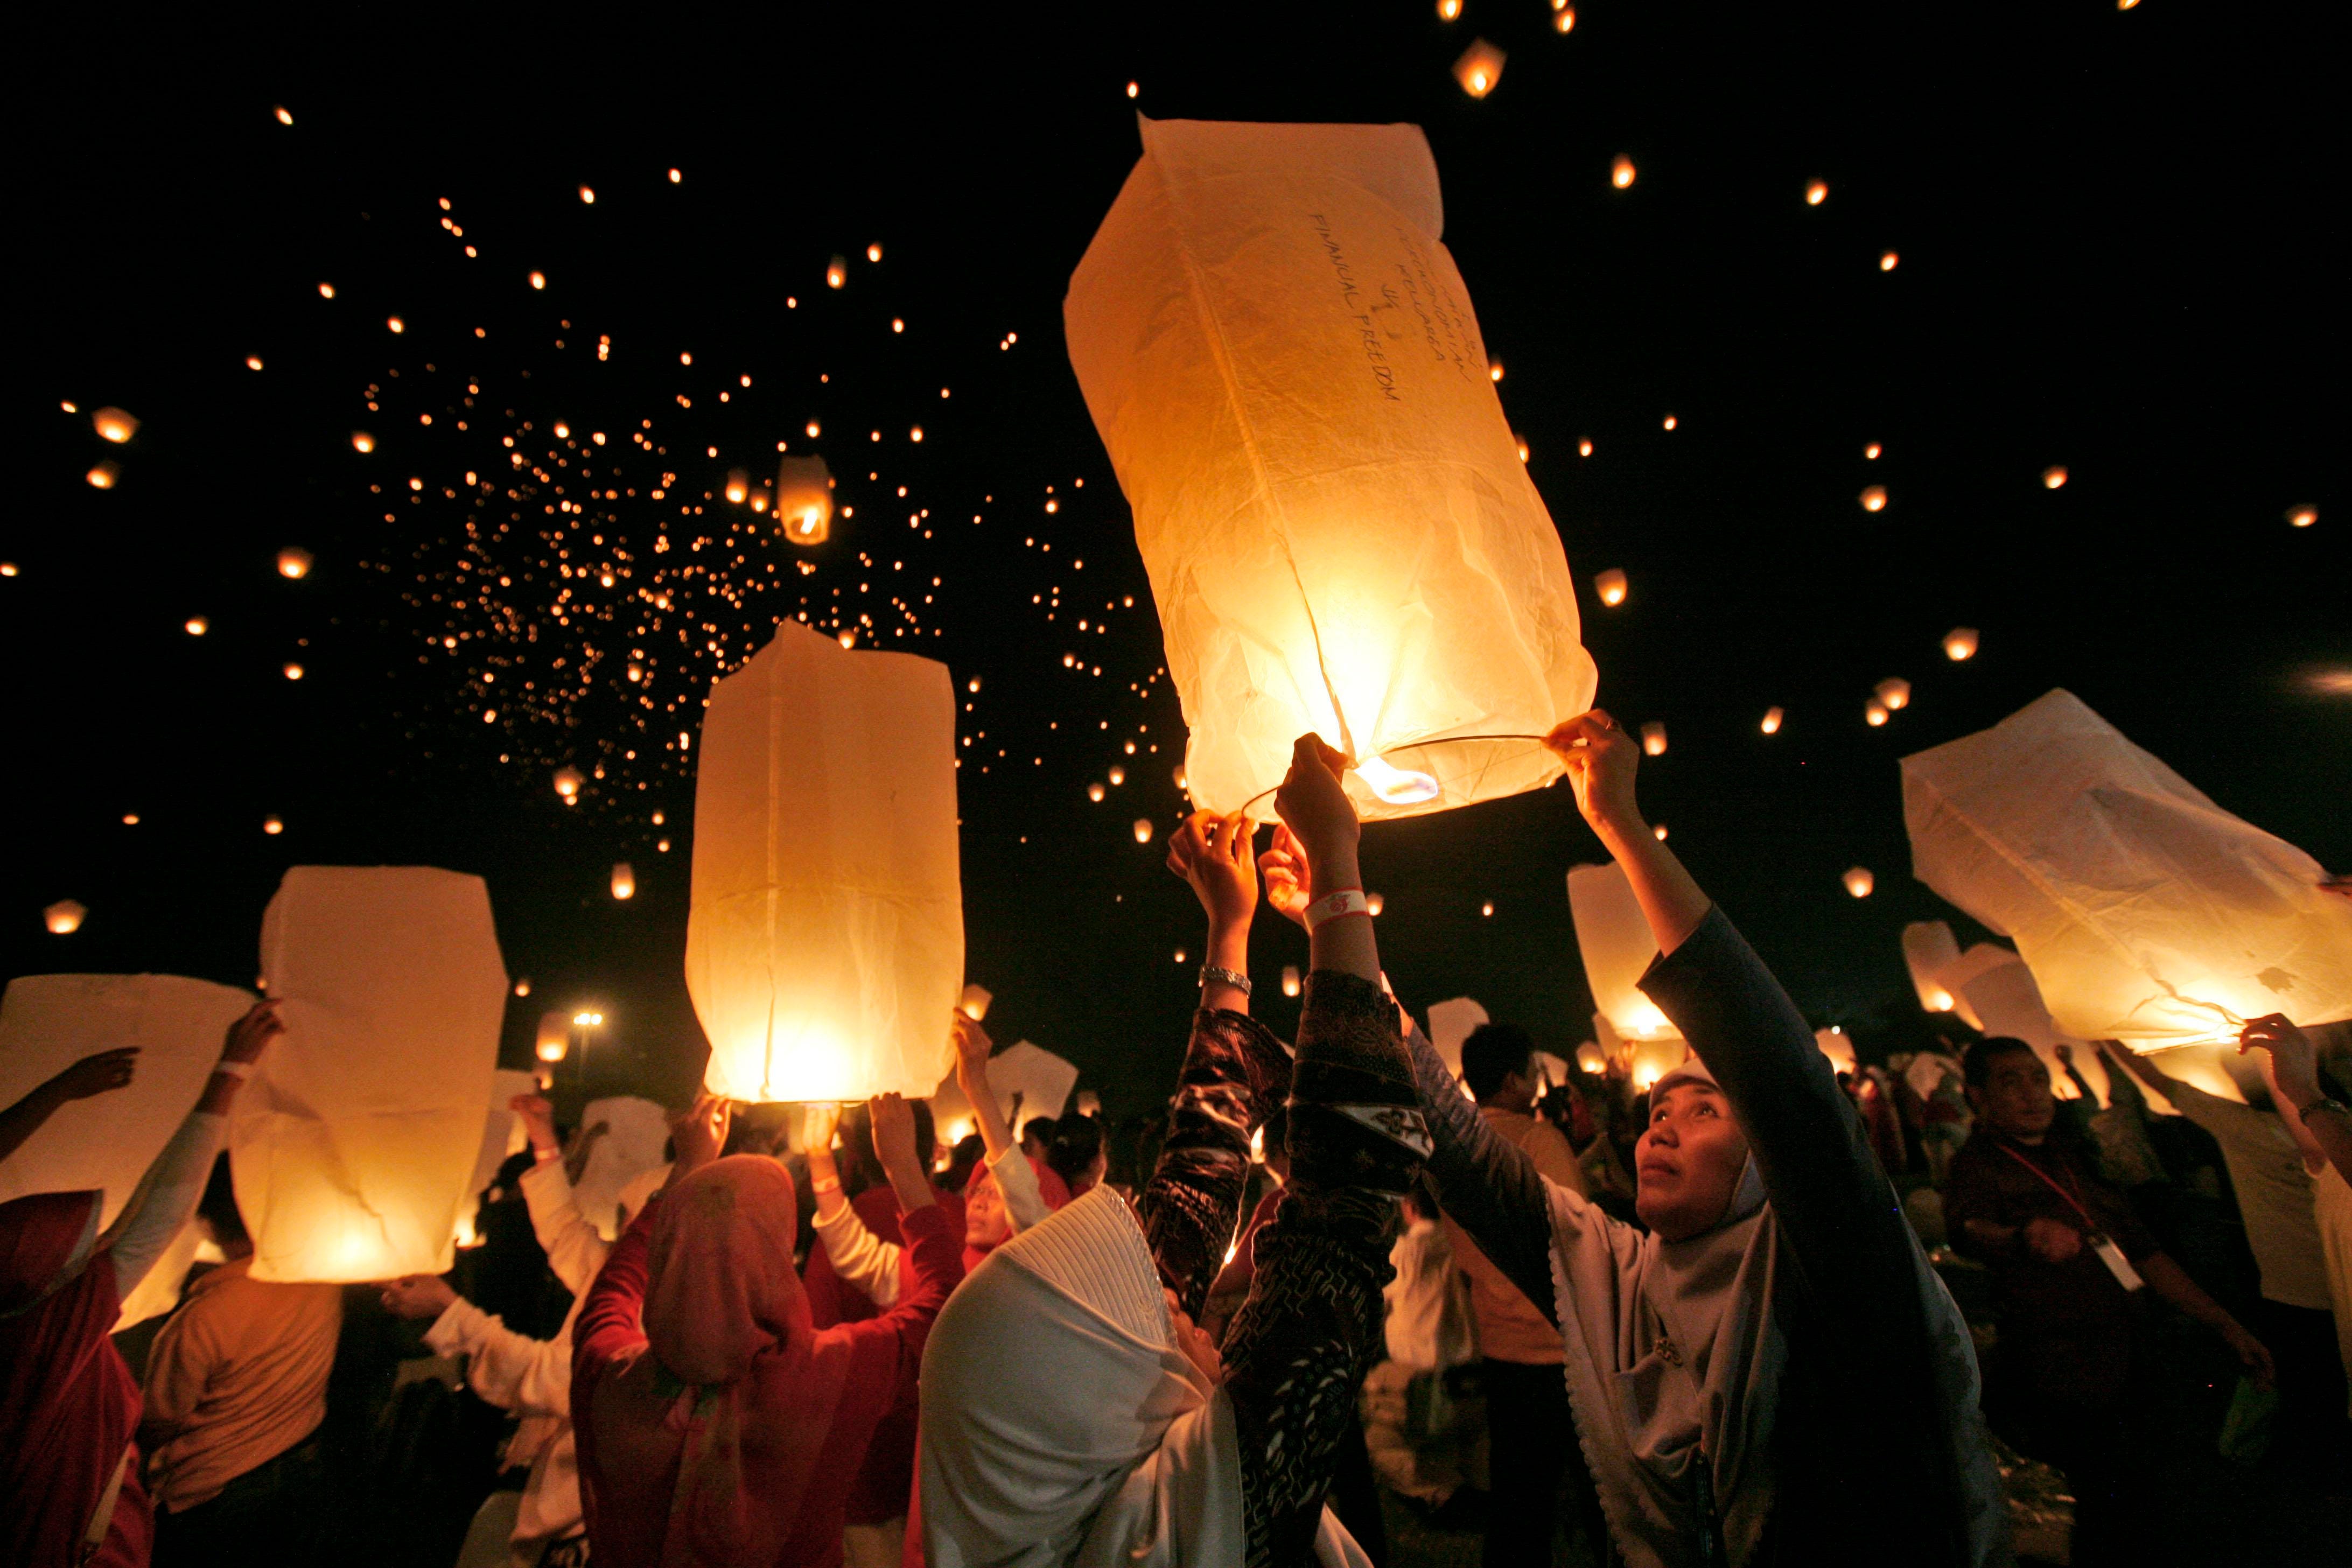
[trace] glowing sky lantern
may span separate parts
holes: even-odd
[[[1883,726],[1888,721],[1889,710],[1879,699],[1874,697],[1865,700],[1865,722],[1874,727]]]
[[[813,547],[826,542],[834,511],[833,479],[822,456],[798,457],[787,456],[781,460],[774,495],[774,513],[787,542]]]
[[[354,450],[362,454],[372,453],[374,449],[375,444],[373,437],[366,431],[354,431],[351,437],[351,444]]]
[[[1282,971],[1281,979],[1282,993],[1286,997],[1295,997],[1300,995],[1302,985],[1299,971],[1296,965],[1286,965]]]
[[[1634,1041],[1678,1037],[1678,1032],[1636,984],[1658,952],[1655,942],[1622,868],[1612,864],[1571,868],[1566,884],[1579,947],[1599,1018],[1621,1040]]]
[[[1665,724],[1658,720],[1644,722],[1641,728],[1643,750],[1645,755],[1654,757],[1664,754],[1668,749],[1668,738]]]
[[[1887,491],[1884,486],[1870,486],[1862,490],[1859,499],[1860,502],[1865,511],[1875,512],[1882,510],[1887,503]]]
[[[1911,696],[1911,684],[1906,680],[1895,678],[1890,678],[1880,681],[1874,689],[1875,697],[1890,711],[1901,710],[1908,705]]]
[[[1938,921],[1910,922],[1903,928],[1901,941],[1907,969],[1922,1007],[1928,1012],[1953,1012],[1956,999],[1938,977],[1961,957],[1948,923]]]
[[[539,1060],[551,1064],[562,1062],[568,1054],[572,1031],[571,1013],[561,1009],[552,1009],[542,1013],[536,1030],[535,1053]]]
[[[741,1100],[847,1100],[884,1092],[929,1095],[947,1065],[946,1017],[963,986],[963,941],[956,826],[954,691],[945,666],[902,653],[847,651],[799,622],[782,621],[772,642],[713,689],[702,729],[686,969],[688,991],[712,1048],[705,1082],[711,1091]]]
[[[85,477],[86,481],[90,487],[103,490],[114,488],[119,479],[121,471],[118,465],[110,460],[102,460],[87,470]]]
[[[1450,22],[1458,18],[1462,13],[1463,0],[1437,0],[1436,9],[1439,19]]]
[[[93,426],[98,435],[107,441],[119,444],[127,442],[136,434],[141,423],[137,418],[119,407],[106,406],[96,410],[92,416]]]
[[[1098,803],[1106,798],[1106,790],[1104,784],[1099,782],[1095,782],[1088,784],[1087,793],[1090,801]]]
[[[1109,784],[1114,786],[1123,785],[1126,776],[1123,767],[1114,766],[1108,770],[1108,776]]]
[[[1874,877],[1868,868],[1855,866],[1848,868],[1843,875],[1842,882],[1848,894],[1857,900],[1869,897],[1874,889]]]
[[[1904,759],[1905,805],[1916,875],[1946,898],[2016,944],[2060,1028],[2080,1039],[2116,1038],[2140,1050],[2232,1040],[2245,1020],[2277,1012],[2305,1026],[2352,1017],[2352,901],[2321,889],[2325,872],[2307,854],[2227,813],[2161,762],[2133,744],[2068,692],[2056,689],[1990,729]]]
[[[1899,256],[1895,251],[1890,250],[1882,254],[1879,259],[1879,267],[1882,271],[1892,271],[1899,264]]]
[[[724,488],[725,498],[730,504],[742,505],[749,495],[749,477],[742,469],[734,469],[728,474]]]
[[[1566,4],[1566,0],[1553,0],[1554,17],[1553,24],[1556,31],[1564,35],[1571,32],[1576,25],[1576,14],[1572,6]]]
[[[543,290],[546,286],[546,276],[541,272],[534,270],[529,274],[528,280],[530,287],[535,290]]]
[[[1138,844],[1150,844],[1154,837],[1154,825],[1149,817],[1138,817],[1132,825],[1133,837]]]
[[[2067,482],[2068,475],[2067,469],[2062,466],[2053,466],[2047,468],[2042,472],[2042,480],[2046,488],[2053,490],[2063,487]]]
[[[2315,526],[2319,512],[2315,505],[2303,504],[2289,509],[2285,515],[2292,527],[2302,529]]]
[[[1620,154],[1613,162],[1612,167],[1612,185],[1618,189],[1625,189],[1634,183],[1637,170],[1630,157]]]
[[[1465,92],[1475,99],[1484,99],[1499,81],[1507,57],[1505,52],[1482,37],[1474,41],[1454,62],[1452,72]]]
[[[79,929],[88,912],[87,908],[77,900],[68,899],[55,902],[46,907],[43,911],[46,929],[50,934],[60,935],[72,934]]]
[[[313,564],[313,558],[310,552],[298,547],[289,546],[280,551],[277,558],[277,569],[281,575],[291,580],[300,580],[309,574]]]
[[[552,782],[555,791],[568,805],[575,803],[585,781],[579,770],[568,765],[557,770],[553,775]]]
[[[635,896],[636,885],[633,866],[628,861],[619,861],[613,866],[610,875],[610,895],[616,900],[630,900]]]
[[[425,867],[293,867],[264,914],[260,960],[287,1031],[263,1058],[236,1104],[227,1134],[238,1205],[255,1241],[255,1279],[351,1281],[446,1271],[451,1264],[456,1217],[479,1145],[509,985],[481,879]]]
[[[992,1001],[992,993],[975,982],[965,984],[958,1004],[960,1010],[968,1017],[976,1022],[984,1020]]]
[[[1785,712],[1782,708],[1775,706],[1768,709],[1760,722],[1761,733],[1768,735],[1776,734],[1781,727]]]
[[[1605,1071],[1607,1065],[1606,1056],[1597,1042],[1588,1041],[1580,1044],[1574,1057],[1580,1069],[1590,1074],[1600,1074]]]
[[[835,289],[842,289],[845,285],[847,269],[845,258],[836,255],[829,261],[825,275],[825,280],[828,287]]]
[[[1961,626],[1954,628],[1946,634],[1941,644],[1948,659],[1960,663],[1973,657],[1979,649],[1979,635],[1976,628]]]
[[[1623,603],[1628,595],[1628,582],[1625,573],[1620,569],[1611,568],[1597,574],[1594,579],[1595,591],[1603,605],[1613,607]]]
[[[1548,784],[1560,767],[1538,742],[1479,738],[1537,734],[1591,705],[1594,668],[1577,640],[1577,606],[1558,531],[1517,460],[1463,285],[1438,237],[1442,209],[1426,140],[1412,126],[1262,125],[1142,121],[1144,153],[1073,278],[1065,310],[1071,360],[1131,506],[1190,735],[1186,764],[1190,794],[1205,808],[1268,818],[1297,735],[1310,729],[1359,763],[1347,784],[1361,815],[1377,819],[1444,809]]]
[[[1816,1048],[1829,1060],[1835,1071],[1850,1074],[1858,1069],[1852,1038],[1836,1026],[1815,1030]]]
[[[1384,907],[1384,898],[1380,892],[1374,891],[1366,893],[1368,912],[1374,917],[1381,916]]]
[[[1828,192],[1826,182],[1817,179],[1808,184],[1804,191],[1804,199],[1807,205],[1818,206],[1825,201]]]

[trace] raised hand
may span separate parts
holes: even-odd
[[[257,1060],[270,1042],[284,1032],[285,1026],[276,1011],[276,1000],[262,1000],[229,1026],[224,1044],[221,1060],[249,1064]]]
[[[68,1100],[86,1099],[127,1087],[132,1081],[140,1047],[122,1047],[93,1054],[79,1059],[56,1074],[51,1081],[59,1099]]]
[[[1254,827],[1240,811],[1224,817],[1205,811],[1191,815],[1171,837],[1167,868],[1189,883],[1206,912],[1213,929],[1247,929],[1259,900],[1257,875],[1250,855]]]
[[[690,1109],[669,1121],[676,1156],[668,1184],[674,1185],[687,1175],[719,1158],[724,1147],[731,1121],[732,1101],[705,1092],[698,1095]]]
[[[1310,731],[1297,738],[1289,769],[1276,795],[1276,812],[1308,854],[1310,869],[1327,879],[1339,868],[1337,862],[1348,861],[1348,884],[1354,882],[1353,865],[1360,826],[1354,805],[1340,782],[1349,759]]]
[[[382,1289],[382,1304],[395,1316],[411,1320],[437,1318],[458,1299],[453,1288],[441,1276],[410,1275],[385,1283]]]
[[[2249,1022],[2241,1033],[2241,1053],[2258,1047],[2266,1050],[2280,1094],[2299,1110],[2324,1096],[2317,1076],[2315,1052],[2306,1034],[2282,1015],[2274,1014]]]
[[[915,1146],[915,1123],[912,1105],[898,1094],[891,1093],[873,1097],[867,1104],[874,1149],[903,1211],[910,1212],[936,1201]]]
[[[551,1102],[542,1096],[534,1093],[513,1096],[509,1106],[522,1122],[529,1142],[534,1152],[542,1155],[551,1155],[561,1151]]]
[[[1306,910],[1310,901],[1310,868],[1306,852],[1287,825],[1277,823],[1270,847],[1258,856],[1258,865],[1264,878],[1265,901],[1286,918],[1304,928]]]
[[[829,1161],[837,1132],[841,1108],[834,1103],[811,1103],[803,1110],[802,1140],[803,1149],[813,1155],[822,1152]]]
[[[1556,725],[1544,743],[1562,760],[1580,814],[1604,842],[1631,838],[1646,832],[1636,804],[1635,779],[1641,747],[1605,711],[1597,708]]]
[[[977,1083],[984,1087],[987,1081],[986,1067],[993,1049],[992,1041],[981,1024],[960,1010],[951,1012],[950,1035],[956,1056],[956,1070],[960,1083]]]

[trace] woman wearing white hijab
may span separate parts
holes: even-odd
[[[1584,816],[1625,870],[1661,951],[1641,984],[1697,1054],[1654,1086],[1636,1157],[1640,1231],[1541,1178],[1524,1156],[1486,1128],[1427,1042],[1414,1039],[1416,1069],[1435,1145],[1429,1168],[1448,1213],[1563,1331],[1567,1394],[1617,1551],[1633,1568],[1879,1561],[1974,1566],[2009,1559],[2002,1494],[1982,1433],[1974,1352],[1959,1312],[1928,1267],[1811,1033],[1770,973],[1640,817],[1633,797],[1639,747],[1598,709],[1552,732]]]
[[[1246,819],[1197,816],[1178,833],[1170,865],[1191,881],[1212,918],[1202,998],[1159,1164],[1133,1213],[1114,1190],[1100,1186],[1001,1247],[971,1273],[933,1327],[922,1371],[919,1489],[931,1568],[1207,1568],[1318,1562],[1337,1568],[1367,1561],[1322,1506],[1363,1373],[1378,1354],[1397,1204],[1429,1147],[1394,1005],[1385,997],[1356,858],[1356,820],[1328,747],[1302,736],[1276,808],[1312,856],[1311,966],[1294,1062],[1268,1032],[1247,1017],[1247,932],[1259,896]],[[1288,1096],[1289,1195],[1257,1237],[1253,1289],[1219,1353],[1192,1324],[1234,1232],[1255,1128]]]

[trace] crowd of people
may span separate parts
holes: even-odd
[[[2345,1486],[2352,1308],[2352,1114],[2305,1032],[2275,1016],[2243,1030],[2270,1090],[2252,1105],[2203,1092],[2122,1047],[2101,1047],[2107,1094],[2013,1038],[1833,1066],[1788,994],[1637,809],[1638,743],[1598,710],[1553,731],[1580,811],[1623,870],[1660,950],[1642,986],[1690,1047],[1686,1059],[1636,1089],[1623,1063],[1552,1082],[1523,1028],[1483,1026],[1450,1068],[1385,983],[1339,755],[1302,736],[1263,854],[1245,818],[1197,815],[1174,834],[1169,857],[1207,916],[1201,1001],[1165,1112],[1130,1161],[1094,1116],[1032,1117],[1016,1136],[989,1084],[990,1037],[960,1012],[946,1025],[976,1131],[942,1151],[927,1104],[893,1096],[783,1121],[705,1096],[673,1121],[669,1163],[624,1194],[617,1241],[583,1215],[572,1187],[592,1129],[565,1139],[546,1100],[515,1100],[529,1145],[497,1173],[457,1270],[360,1289],[257,1281],[222,1143],[228,1108],[281,1027],[266,1001],[230,1028],[216,1071],[132,1197],[101,1232],[99,1193],[42,1193],[0,1205],[0,1494],[14,1563],[119,1565],[326,1561],[560,1567],[1355,1564],[1388,1560],[1381,1491],[1410,1516],[1483,1529],[1486,1563],[1737,1564],[1862,1561],[1997,1564],[2012,1551],[2002,1468],[2021,1455],[2057,1468],[2074,1500],[2074,1562],[2147,1563],[2149,1389],[2181,1355],[2231,1356],[2243,1377],[2221,1441],[2321,1489]],[[1303,927],[1312,959],[1295,1039],[1252,1016],[1248,936],[1263,905]],[[215,1253],[159,1331],[114,1335],[120,1307],[193,1215]],[[62,1104],[128,1084],[135,1053],[81,1061],[0,1114],[3,1159]],[[2232,1193],[2252,1280],[2232,1275]]]

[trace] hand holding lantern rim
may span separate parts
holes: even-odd
[[[2306,1034],[2283,1015],[2273,1014],[2248,1022],[2242,1031],[2239,1047],[2242,1055],[2257,1047],[2268,1052],[2268,1064],[2280,1095],[2299,1112],[2326,1097],[2318,1079],[2315,1050]]]
[[[869,1122],[875,1151],[904,1214],[931,1205],[937,1200],[915,1146],[915,1123],[912,1105],[900,1094],[887,1093],[872,1097],[868,1102]]]
[[[537,1158],[542,1162],[560,1156],[561,1150],[551,1102],[543,1096],[532,1092],[513,1096],[508,1105],[522,1122],[529,1144]]]

